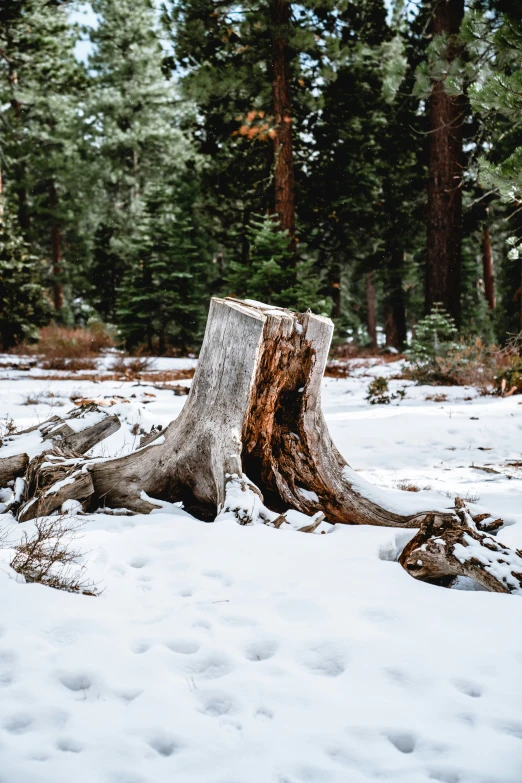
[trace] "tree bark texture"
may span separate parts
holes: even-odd
[[[367,326],[371,347],[375,350],[377,347],[377,333],[376,310],[376,297],[375,288],[373,280],[374,276],[374,272],[370,272],[366,274],[365,281],[366,294],[367,316]]]
[[[460,299],[461,277],[462,210],[463,136],[462,129],[465,110],[464,96],[451,96],[445,90],[445,80],[443,76],[433,84],[428,104],[429,136],[429,166],[427,220],[427,235],[425,304],[426,312],[430,312],[434,304],[441,303],[459,326],[461,312]],[[435,36],[442,34],[447,36],[446,59],[448,67],[461,54],[456,39],[464,13],[464,0],[434,0],[431,34]]]
[[[274,130],[273,142],[274,146],[274,167],[275,211],[278,216],[282,230],[288,231],[292,247],[295,247],[295,189],[292,138],[293,134],[292,125],[290,76],[290,55],[287,41],[291,18],[291,4],[285,0],[272,0],[272,22],[273,26],[272,43],[273,98]]]
[[[60,312],[63,307],[62,263],[61,229],[57,222],[56,212],[57,206],[57,195],[55,183],[53,181],[50,186],[49,195],[49,199],[52,223],[51,228],[52,271],[53,281],[53,302],[55,311]]]
[[[403,287],[403,250],[398,246],[392,252],[387,269],[385,298],[384,305],[384,314],[386,341],[386,345],[401,350],[407,342],[406,315],[405,295]]]
[[[489,229],[487,226],[483,229],[482,238],[482,251],[483,269],[484,291],[489,310],[494,310],[496,305],[495,298],[494,275],[492,250]]]
[[[423,581],[441,584],[449,584],[456,576],[467,576],[488,590],[497,592],[522,594],[522,552],[509,549],[491,535],[480,530],[481,522],[475,523],[463,501],[456,498],[456,513],[453,518],[429,517],[417,535],[406,545],[399,559],[404,568],[414,577]],[[495,530],[502,520],[494,520],[490,525],[482,524],[483,530]]]

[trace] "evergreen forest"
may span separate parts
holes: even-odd
[[[522,329],[522,6],[510,0],[168,0],[1,0],[0,5],[0,340],[3,351],[37,338],[37,329],[51,322],[68,327],[110,326],[128,352],[181,353],[199,349],[211,295],[236,296],[332,317],[338,342],[402,351],[422,318],[443,308],[461,335],[501,345]]]

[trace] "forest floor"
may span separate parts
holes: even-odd
[[[277,783],[433,783],[521,783],[522,773],[522,601],[516,597],[483,592],[464,580],[451,590],[414,581],[395,560],[412,532],[383,528],[321,525],[328,535],[308,535],[261,526],[242,527],[227,518],[215,524],[200,523],[172,504],[147,516],[117,517],[98,513],[86,518],[80,543],[88,576],[103,592],[96,598],[57,591],[37,584],[23,584],[9,568],[9,551],[0,552],[0,783]],[[398,501],[414,497],[398,487],[421,488],[415,499],[427,506],[451,505],[456,494],[506,521],[497,538],[512,546],[522,547],[522,398],[479,397],[475,389],[419,387],[403,381],[390,380],[391,392],[405,388],[406,399],[384,406],[371,405],[364,399],[371,376],[396,376],[398,363],[353,362],[350,378],[324,380],[323,408],[335,443],[359,475],[393,491]],[[35,368],[0,370],[0,419],[25,427],[72,407],[71,396],[105,401],[121,419],[123,428],[93,450],[96,455],[121,455],[138,445],[138,433],[176,417],[186,398],[167,389],[121,381],[59,380]],[[161,371],[193,367],[192,360],[157,360]],[[34,524],[15,525],[7,514],[0,516],[12,539]]]

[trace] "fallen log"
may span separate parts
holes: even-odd
[[[22,453],[6,457],[0,459],[0,487],[5,487],[16,478],[23,475],[29,461],[29,455]]]
[[[399,561],[409,574],[417,579],[436,584],[448,585],[458,576],[469,577],[489,591],[522,594],[522,551],[513,550],[503,545],[493,536],[479,530],[469,511],[461,500],[457,498],[455,514],[452,518],[438,518],[434,515],[429,515],[418,534],[407,544],[399,557]],[[499,520],[495,520],[489,529],[495,529]]]
[[[0,449],[0,487],[5,487],[14,479],[23,476],[23,491],[18,488],[5,507],[13,512],[19,507],[18,520],[23,521],[47,514],[61,507],[66,499],[85,500],[95,492],[90,474],[78,472],[72,477],[83,454],[111,434],[119,429],[120,422],[117,416],[108,414],[92,405],[75,408],[64,417],[54,416],[42,423],[5,438]],[[2,451],[16,451],[19,446],[28,453],[16,453],[2,458]],[[51,486],[60,482],[64,483],[51,492]],[[24,499],[28,501],[20,505]]]

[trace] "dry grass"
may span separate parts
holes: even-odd
[[[59,371],[78,372],[98,369],[97,368],[97,361],[93,358],[75,358],[54,357],[45,359],[39,364],[42,369]]]
[[[149,372],[153,369],[154,363],[151,357],[142,356],[130,357],[126,357],[123,355],[118,355],[107,369],[118,376],[133,379],[142,377],[144,373]]]
[[[30,393],[24,397],[22,405],[29,406],[40,404],[48,404],[61,406],[65,404],[64,400],[52,392],[48,391],[37,393],[39,394]]]
[[[30,354],[42,356],[45,360],[50,361],[61,359],[82,359],[97,356],[102,350],[114,346],[114,340],[104,326],[95,326],[88,328],[69,328],[53,324],[40,329],[38,342],[34,344],[21,343],[16,350],[17,354]]]
[[[441,393],[437,394],[427,395],[425,398],[426,401],[432,401],[438,403],[439,403],[447,401],[447,394],[443,393]],[[465,398],[468,399],[472,399],[470,398]]]
[[[407,479],[399,481],[396,485],[398,489],[402,491],[413,492],[427,491],[432,489],[431,485],[426,485],[422,487],[414,483]]]

